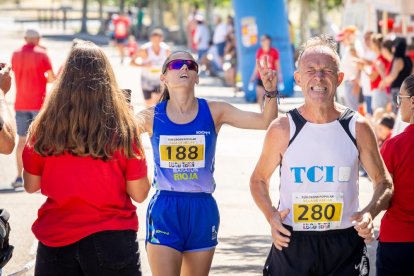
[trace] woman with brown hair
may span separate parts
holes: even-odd
[[[102,49],[90,42],[79,41],[72,48],[61,75],[58,80],[44,106],[30,128],[27,142],[23,154],[24,176],[24,186],[27,192],[33,193],[39,190],[47,197],[46,202],[40,207],[37,218],[32,227],[33,232],[39,241],[36,262],[35,275],[141,275],[137,238],[138,220],[135,207],[130,199],[140,203],[147,197],[150,185],[147,176],[147,167],[139,136],[139,129],[134,115],[117,83],[109,62]]]
[[[156,106],[143,111],[145,115],[145,129],[150,135],[154,156],[154,178],[153,187],[157,190],[148,207],[147,216],[147,252],[152,275],[175,276],[208,275],[217,242],[220,221],[218,207],[212,195],[216,186],[213,174],[217,136],[220,129],[224,124],[247,129],[266,129],[272,120],[277,117],[276,85],[277,81],[276,73],[265,60],[263,67],[257,60],[257,67],[265,88],[265,106],[262,113],[248,112],[240,110],[225,102],[208,101],[195,96],[195,85],[199,83],[198,65],[190,53],[183,51],[173,52],[165,61],[160,78],[163,90],[160,102]]]

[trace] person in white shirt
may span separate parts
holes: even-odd
[[[197,28],[194,37],[194,42],[197,43],[198,61],[200,63],[203,57],[207,52],[209,48],[210,36],[210,32],[208,28],[205,24],[204,21],[204,17],[200,15],[196,15],[197,24]]]
[[[344,71],[344,90],[343,92],[344,102],[346,106],[354,110],[358,110],[360,89],[360,72],[356,62],[356,58],[361,57],[363,52],[362,46],[356,38],[356,34],[357,30],[355,26],[347,26],[343,31],[343,37],[341,51],[341,63],[340,68],[343,73]]]
[[[217,48],[218,54],[221,60],[221,64],[223,62],[225,45],[226,45],[226,37],[228,33],[228,25],[224,22],[220,16],[218,16],[216,21],[216,25],[213,36],[213,43],[216,48]]]

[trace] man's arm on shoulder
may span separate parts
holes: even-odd
[[[351,218],[356,221],[356,229],[359,233],[359,235],[369,241],[372,240],[373,229],[372,220],[383,210],[387,209],[393,193],[393,188],[392,179],[387,169],[379,152],[379,150],[373,129],[365,118],[359,117],[356,123],[356,138],[361,162],[372,181],[373,185],[373,195],[370,202],[359,212]]]
[[[269,191],[269,185],[270,179],[275,170],[282,160],[282,155],[287,148],[289,141],[289,122],[287,117],[281,117],[272,122],[267,131],[261,155],[251,176],[250,183],[250,190],[253,198],[256,204],[265,216],[271,227],[273,242],[277,249],[282,250],[283,247],[287,247],[290,240],[287,236],[290,236],[290,232],[281,224],[290,211],[289,209],[278,211],[273,206]]]

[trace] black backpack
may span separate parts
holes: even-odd
[[[9,244],[9,234],[11,229],[9,224],[8,221],[10,216],[8,212],[4,209],[0,209],[0,269],[5,266],[10,259],[11,259],[14,247],[10,245]]]

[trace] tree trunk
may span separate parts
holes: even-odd
[[[205,22],[207,26],[211,32],[214,30],[213,27],[214,24],[213,19],[213,0],[205,0],[206,11],[206,15]]]
[[[301,0],[300,3],[301,10],[300,15],[300,44],[304,43],[308,38],[309,37],[308,32],[309,34],[309,26],[308,28],[309,22],[308,18],[309,16],[309,5],[308,0]]]
[[[159,17],[159,24],[158,26],[163,29],[165,28],[163,14],[164,16],[164,7],[165,1],[163,0],[158,0]]]
[[[119,5],[120,12],[124,12],[125,10],[125,0],[120,0]]]
[[[324,0],[318,0],[318,24],[319,34],[325,33],[325,15],[324,11],[325,9],[324,4]]]
[[[182,0],[178,0],[177,11],[177,15],[180,20],[178,20],[179,26],[179,37],[180,41],[182,44],[186,44],[186,33],[184,23],[185,20],[183,14]]]
[[[98,0],[99,9],[99,13],[100,27],[98,33],[100,35],[104,35],[106,30],[106,24],[103,12],[103,4],[104,0]]]
[[[80,33],[87,33],[87,14],[88,6],[87,4],[88,0],[83,0],[82,3],[82,11],[81,28]]]

